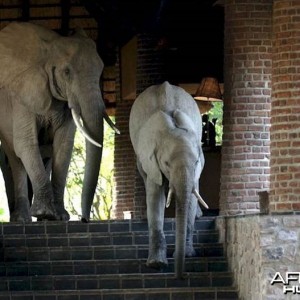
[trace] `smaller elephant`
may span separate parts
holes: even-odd
[[[167,265],[165,236],[163,231],[164,215],[165,206],[169,206],[171,200],[176,201],[176,243],[174,256],[175,260],[175,272],[178,279],[183,276],[185,256],[192,256],[196,255],[193,245],[193,236],[194,224],[198,208],[197,199],[207,208],[209,208],[198,193],[200,175],[204,165],[204,158],[201,146],[202,122],[198,107],[193,98],[182,89],[166,82],[162,84],[149,87],[137,97],[132,107],[129,124],[131,141],[137,157],[137,167],[144,181],[146,191],[147,213],[149,232],[149,253],[147,263],[150,267],[159,268]],[[169,191],[167,197],[165,193],[166,187]]]

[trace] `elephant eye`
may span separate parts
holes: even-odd
[[[64,70],[65,75],[69,76],[70,74],[70,70],[67,66]]]

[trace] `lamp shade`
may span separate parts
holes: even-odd
[[[197,100],[204,101],[208,101],[212,102],[216,101],[221,102],[222,100],[222,96],[220,88],[220,86],[217,79],[212,77],[207,77],[203,78],[198,88],[194,97]]]

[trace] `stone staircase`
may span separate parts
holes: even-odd
[[[11,223],[0,223],[0,300],[126,300],[181,300],[212,299],[216,300],[225,299],[231,300],[238,299],[237,292],[233,285],[233,277],[229,271],[222,244],[218,243],[218,233],[215,228],[215,217],[204,217],[196,221],[194,239],[198,257],[186,259],[186,277],[183,281],[174,278],[174,261],[172,257],[174,249],[174,231],[175,223],[173,219],[166,219],[164,225],[168,247],[168,255],[169,265],[164,271],[156,271],[145,266],[148,250],[148,234],[146,221],[138,221],[132,220],[93,222],[86,224],[79,222],[37,222],[29,224]]]

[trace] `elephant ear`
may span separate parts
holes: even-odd
[[[144,171],[147,175],[147,179],[148,178],[153,182],[160,186],[161,186],[163,182],[162,175],[161,171],[160,171],[155,152],[154,151],[151,153],[145,149],[145,153],[142,154],[139,158],[142,165],[142,167]]]
[[[51,104],[51,97],[48,86],[48,77],[43,67],[48,57],[49,44],[59,36],[55,32],[34,24],[28,23],[15,23],[11,23],[0,32],[0,63],[1,67],[0,82],[0,86],[4,87],[8,87],[8,90],[12,91],[14,97],[23,104],[31,111],[38,113],[43,113]]]
[[[15,98],[21,103],[30,111],[37,114],[43,114],[50,108],[52,101],[52,96],[49,89],[48,76],[42,67],[32,67],[22,74],[19,75],[13,83],[11,87],[15,94]]]
[[[97,48],[96,44],[86,33],[84,29],[80,28],[76,28],[72,34],[71,37],[82,39],[84,39],[85,43],[90,44],[88,45],[95,48],[95,49]]]
[[[75,37],[88,38],[88,36],[84,30],[82,28],[78,27],[76,28],[75,29],[72,35],[73,36]]]
[[[175,124],[176,127],[184,130],[190,132],[194,132],[194,125],[191,119],[187,114],[182,111],[178,109],[177,109],[173,112],[173,116]]]
[[[154,115],[145,123],[139,134],[138,147],[137,146],[138,151],[137,155],[140,162],[144,171],[149,179],[155,183],[161,186],[163,182],[162,174],[160,170],[156,155],[156,150],[155,152],[156,144],[156,138],[157,136],[155,130],[155,126],[156,116]]]

